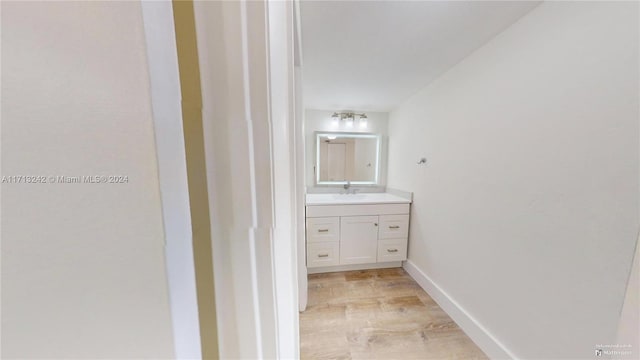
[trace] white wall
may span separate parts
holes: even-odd
[[[126,175],[130,182],[123,184],[2,184],[2,358],[171,358],[174,354],[165,262],[161,207],[154,140],[142,13],[140,2],[2,2],[2,175],[67,175]]]
[[[387,156],[388,113],[379,112],[355,111],[357,113],[366,113],[368,117],[368,127],[363,129],[358,126],[357,121],[353,128],[345,128],[343,125],[336,129],[332,127],[331,116],[335,110],[322,110],[306,109],[304,125],[305,137],[306,177],[306,187],[314,187],[315,149],[315,132],[321,131],[336,132],[365,133],[374,133],[382,135],[380,174],[380,186],[384,186],[386,182],[387,166],[386,168]]]
[[[638,43],[638,4],[603,2],[545,2],[393,111],[390,115],[389,186],[414,192],[410,236],[409,259],[514,355],[523,358],[592,358],[596,344],[614,343],[638,227]],[[428,157],[428,166],[418,166],[415,162],[422,156]]]

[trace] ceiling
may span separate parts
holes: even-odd
[[[311,1],[302,1],[300,11],[302,43],[304,95],[305,107],[310,109],[388,111],[394,108],[538,5],[538,1]]]

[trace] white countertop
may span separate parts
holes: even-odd
[[[369,193],[347,194],[325,193],[327,194],[306,194],[306,205],[344,205],[367,204],[406,204],[411,203],[411,200],[395,195],[388,193]]]

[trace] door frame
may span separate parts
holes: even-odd
[[[162,192],[165,228],[181,214],[184,231],[175,241],[186,250],[201,233],[194,226],[194,203],[203,201],[193,196],[194,182],[204,181],[208,203],[210,239],[213,279],[218,358],[299,358],[298,312],[299,232],[298,215],[300,196],[297,168],[301,121],[296,115],[296,91],[294,42],[295,22],[294,5],[292,1],[241,2],[175,1],[192,7],[194,22],[193,38],[186,44],[197,53],[201,96],[180,94],[180,84],[175,83],[176,73],[182,78],[189,69],[179,68],[175,55],[180,46],[165,39],[162,48],[171,59],[158,68],[171,72],[172,83],[163,82],[167,76],[152,65],[158,61],[159,51],[149,51],[152,87],[172,88],[171,100],[154,110],[159,164],[165,164],[159,175]],[[193,340],[211,327],[200,319],[196,322],[193,315],[201,313],[203,304],[196,301],[200,285],[194,280],[202,270],[193,261],[193,252],[183,251],[181,261],[169,262],[176,254],[169,245],[169,234],[167,230],[167,267],[177,358],[207,357],[203,341],[200,356],[195,356],[199,345]],[[177,26],[169,16],[171,1],[146,3],[144,19],[148,46],[155,41],[155,26]],[[202,157],[204,165],[198,177],[188,169],[190,136],[197,135],[197,127],[185,126],[184,119],[191,116],[201,119]],[[179,154],[162,148],[167,133],[177,147],[181,133],[168,134],[169,128],[184,130],[184,143]],[[182,280],[189,282],[188,302],[178,303],[179,285]],[[174,207],[169,198],[177,190],[181,195],[180,207]],[[172,280],[183,266],[190,267],[187,275]],[[162,97],[152,90],[152,103],[161,102]],[[162,14],[152,11],[154,6],[164,8]],[[181,323],[190,331],[179,331]],[[172,182],[170,176],[181,179]]]

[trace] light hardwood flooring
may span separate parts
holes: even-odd
[[[402,268],[395,268],[318,274],[309,275],[309,293],[307,310],[300,314],[301,359],[469,359],[487,359],[483,352],[475,345],[457,325]]]

